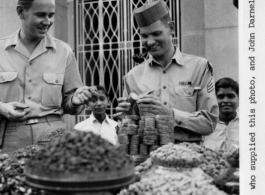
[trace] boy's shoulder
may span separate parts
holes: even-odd
[[[110,118],[108,118],[108,122],[113,126],[114,126],[114,127],[118,125],[118,123],[114,120]]]
[[[80,130],[84,128],[82,127],[86,127],[90,122],[90,119],[88,116],[88,118],[76,124],[74,127],[75,130]]]

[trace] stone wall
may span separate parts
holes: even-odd
[[[221,1],[219,0],[186,0],[181,2],[181,46],[182,52],[205,57],[212,63],[215,71],[215,81],[223,77],[230,77],[238,81],[239,75],[239,58],[238,23],[238,9],[233,4],[232,0]]]

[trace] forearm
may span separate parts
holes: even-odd
[[[178,110],[179,109],[173,109],[174,113],[174,120],[175,126],[178,126],[186,129],[191,132],[202,135],[208,135],[211,133],[212,133],[216,126],[218,117],[217,114],[208,112],[209,111],[199,111],[191,113],[186,112]]]

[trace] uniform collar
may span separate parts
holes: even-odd
[[[183,66],[184,66],[182,54],[177,46],[176,48],[175,46],[175,52],[171,59],[172,59],[171,62],[172,64],[172,62],[176,62],[176,64]],[[160,65],[160,63],[154,59],[152,55],[149,53],[149,61],[152,66],[154,62],[155,63]]]
[[[90,116],[91,121],[94,122],[98,122],[98,121],[95,117],[93,113],[93,111]],[[107,114],[105,114],[106,116],[103,122],[105,122],[109,124],[109,120],[110,120]]]
[[[11,35],[8,39],[6,43],[5,48],[6,49],[10,46],[18,46],[16,45],[20,44],[19,35],[19,33],[21,29],[18,30]],[[52,37],[47,33],[44,38],[43,38],[39,44],[40,46],[40,43],[43,47],[48,48],[52,48],[56,50],[56,45]]]

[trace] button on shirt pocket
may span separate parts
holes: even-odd
[[[175,93],[176,95],[173,101],[175,102],[175,105],[178,105],[178,109],[189,112],[195,112],[197,107],[196,104],[197,97],[197,93],[200,88],[200,87],[188,85],[179,85],[175,86]]]
[[[19,92],[17,80],[18,73],[16,72],[0,72],[0,102],[6,102],[15,101],[19,101]]]
[[[62,89],[64,78],[64,74],[54,73],[43,73],[44,83],[43,82],[42,101],[43,105],[50,107],[61,107],[62,99]]]
[[[193,86],[187,85],[177,85],[179,86],[175,86],[175,93],[180,96],[189,97],[191,97],[195,95],[196,90],[200,89],[200,87]]]

